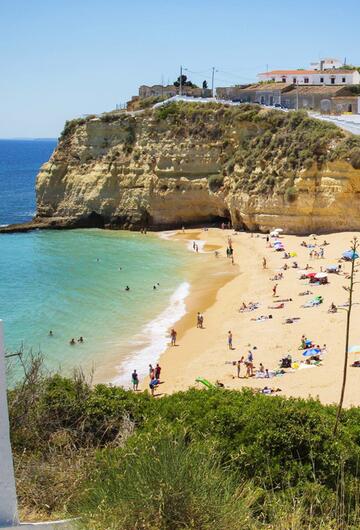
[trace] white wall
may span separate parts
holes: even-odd
[[[327,73],[319,71],[314,74],[299,73],[286,75],[271,75],[271,72],[262,74],[259,74],[259,78],[265,81],[275,79],[276,82],[283,82],[283,78],[285,77],[287,83],[297,83],[301,85],[332,85],[332,84],[345,86],[349,84],[360,84],[360,76],[359,72],[337,73],[335,72]],[[308,78],[309,82],[305,84],[304,79]],[[335,83],[330,82],[332,78],[335,78]],[[345,77],[345,82],[342,81]],[[320,81],[322,77],[323,82]]]
[[[3,526],[17,524],[18,520],[17,511],[17,503],[14,474],[12,454],[10,442],[7,396],[6,374],[5,361],[3,323],[0,319],[0,528]]]

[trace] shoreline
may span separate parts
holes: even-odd
[[[154,365],[161,360],[162,356],[168,347],[170,341],[168,331],[175,326],[179,339],[192,324],[198,310],[199,305],[205,309],[215,301],[217,291],[236,274],[236,267],[232,267],[227,271],[222,271],[220,260],[215,259],[213,251],[220,247],[216,245],[209,245],[201,238],[203,231],[196,229],[189,229],[184,233],[174,231],[151,235],[162,239],[175,241],[183,243],[185,253],[192,252],[195,263],[191,269],[187,270],[186,279],[176,287],[169,299],[169,304],[161,313],[156,315],[143,326],[138,335],[141,344],[140,348],[130,348],[126,357],[118,364],[109,363],[105,366],[97,366],[94,375],[94,383],[100,383],[104,382],[129,388],[131,387],[131,374],[134,368],[137,370],[142,383],[147,381],[148,367],[150,363]],[[190,249],[188,243],[194,241],[202,242],[197,253]],[[209,284],[208,278],[204,276],[203,271],[211,275],[213,284]],[[181,315],[171,318],[171,314],[180,309]],[[184,297],[178,296],[180,290],[187,290]],[[177,303],[183,307],[176,307]]]

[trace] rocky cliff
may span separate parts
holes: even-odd
[[[91,226],[122,228],[137,228],[144,226],[155,229],[216,222],[229,218],[235,227],[266,230],[276,226],[293,233],[302,233],[360,229],[360,140],[343,132],[334,126],[308,118],[305,113],[264,110],[257,106],[223,107],[219,105],[186,104],[182,103],[145,111],[135,115],[119,112],[67,122],[53,156],[41,169],[36,182],[37,210],[35,225],[60,227]]]

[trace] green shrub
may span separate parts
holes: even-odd
[[[224,181],[224,177],[223,175],[215,174],[216,175],[211,175],[208,180],[208,185],[211,191],[213,192],[217,192],[223,185]]]
[[[359,149],[354,149],[351,153],[350,157],[351,165],[352,165],[354,169],[360,169],[360,149],[358,148]]]
[[[296,187],[292,186],[290,187],[288,187],[285,192],[285,200],[290,203],[292,203],[296,201],[297,199],[297,191]]]
[[[85,494],[75,513],[81,514],[84,528],[98,530],[116,529],[131,530],[139,529],[170,530],[190,529],[195,530],[229,530],[241,527],[247,529],[252,518],[251,509],[259,495],[258,490],[249,483],[245,486],[238,482],[233,474],[221,467],[218,454],[209,445],[199,444],[189,444],[183,436],[176,437],[155,432],[144,436],[136,436],[125,449],[103,452],[89,481],[83,487]]]

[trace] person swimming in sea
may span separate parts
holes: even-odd
[[[72,338],[69,343],[71,345],[75,345],[76,343],[74,338]]]
[[[128,286],[126,286],[125,291],[130,291],[130,287]]]
[[[53,332],[51,329],[49,332],[49,336],[53,337],[51,336],[53,336]]]
[[[83,337],[81,335],[78,340],[79,343],[83,343],[84,341]]]

